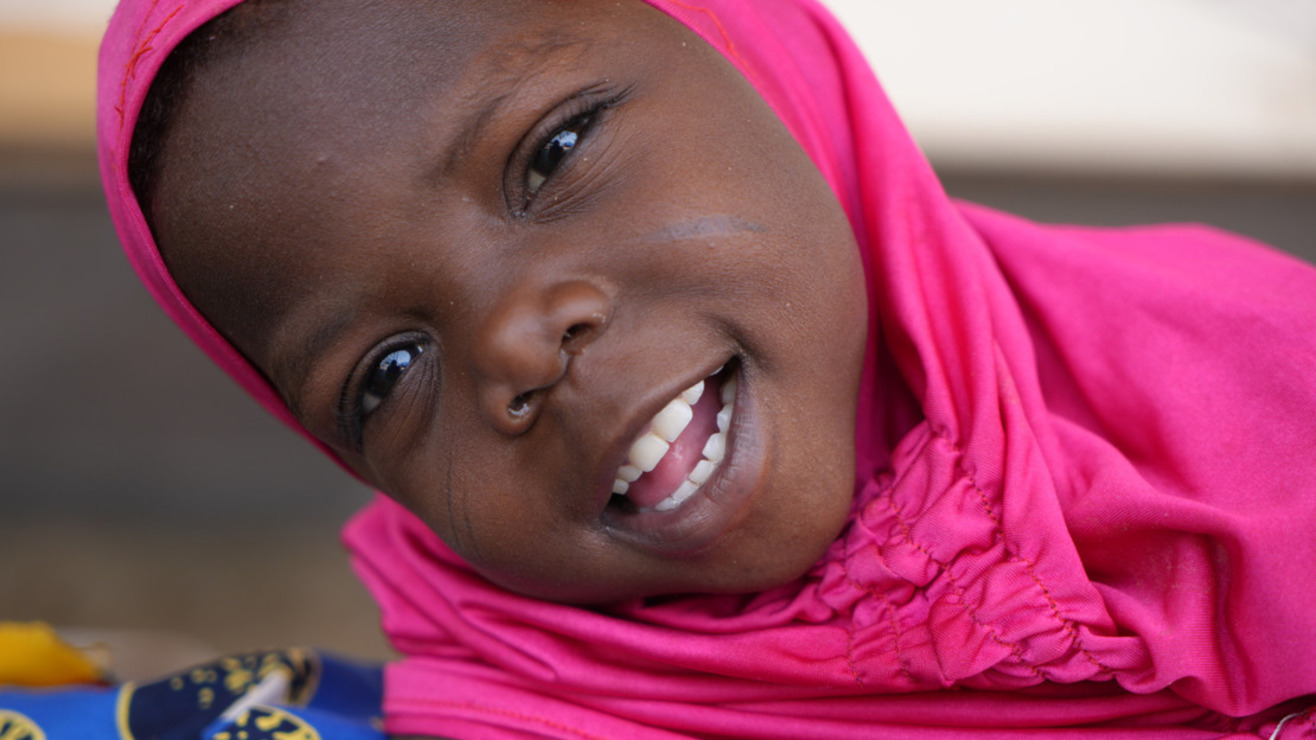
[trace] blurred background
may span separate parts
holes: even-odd
[[[110,0],[0,0],[0,619],[45,619],[84,640],[109,636],[121,649],[121,674],[146,675],[219,652],[309,643],[370,658],[387,656],[373,607],[337,544],[337,528],[370,495],[242,395],[159,313],[122,258],[99,191],[92,145],[95,45],[113,4]],[[1043,0],[833,0],[829,3],[859,38],[888,90],[952,194],[1043,220],[1100,224],[1201,220],[1248,234],[1312,260],[1316,258],[1316,0],[1109,0],[1062,4]]]

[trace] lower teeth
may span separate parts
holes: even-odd
[[[736,379],[733,374],[722,386],[720,399],[723,404],[717,415],[717,431],[708,438],[702,451],[702,458],[672,494],[653,506],[653,510],[666,512],[676,509],[695,494],[717,469],[725,456],[727,435],[734,410],[734,402],[736,394]],[[633,482],[656,466],[656,461],[645,470],[629,461],[618,471],[618,477],[614,480],[613,493],[624,496]]]
[[[696,493],[700,486],[688,480],[683,481],[676,491],[672,495],[655,505],[654,509],[658,511],[669,511],[678,507]]]

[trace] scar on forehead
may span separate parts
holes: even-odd
[[[677,241],[727,233],[748,232],[762,233],[770,230],[766,226],[728,215],[711,215],[666,226],[643,237],[645,242],[658,242]]]

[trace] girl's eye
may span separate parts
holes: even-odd
[[[360,417],[364,419],[380,405],[399,379],[424,350],[419,344],[409,343],[389,350],[379,358],[367,372],[363,380],[360,393],[359,410]]]
[[[574,148],[592,121],[592,112],[576,117],[554,133],[532,157],[528,170],[526,186],[529,195],[534,195]]]

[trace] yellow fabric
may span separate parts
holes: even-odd
[[[43,686],[102,682],[105,678],[102,668],[84,652],[64,642],[47,623],[0,622],[0,685]]]

